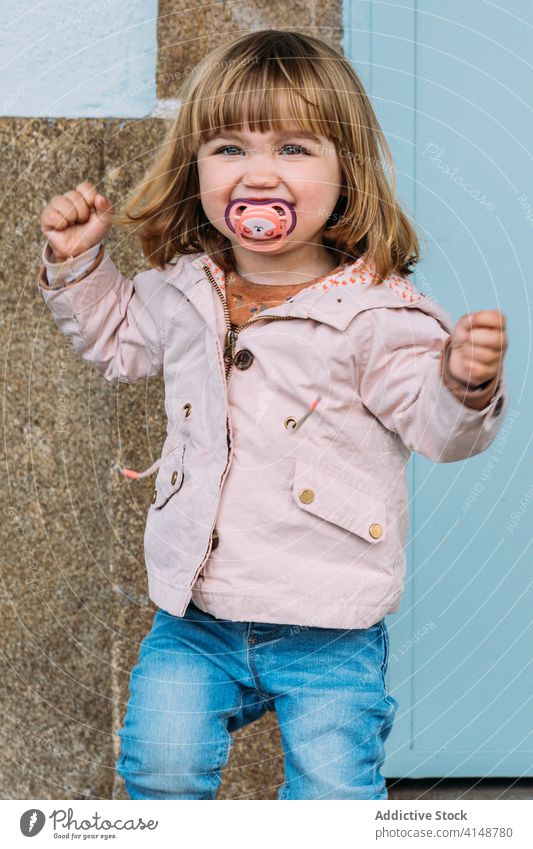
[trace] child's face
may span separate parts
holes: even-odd
[[[197,159],[201,199],[204,212],[214,227],[230,239],[233,249],[248,251],[246,247],[242,247],[225,221],[226,205],[236,198],[265,199],[279,197],[292,203],[296,210],[297,223],[284,244],[274,253],[286,255],[297,246],[301,253],[302,243],[308,244],[316,253],[316,245],[323,246],[322,235],[341,192],[340,182],[342,173],[335,144],[324,136],[308,137],[300,131],[279,133],[272,131],[267,133],[251,132],[246,126],[242,131],[220,130],[199,148]]]

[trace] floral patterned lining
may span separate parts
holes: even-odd
[[[334,287],[353,285],[370,285],[372,278],[372,267],[365,266],[362,256],[353,263],[346,266],[334,274],[330,273],[319,278],[306,287],[304,291],[321,289],[325,292]],[[383,285],[387,285],[390,290],[395,292],[404,300],[409,303],[422,300],[426,297],[416,289],[405,276],[394,272],[386,278]],[[225,273],[211,258],[207,253],[200,258],[200,263],[208,266],[221,289],[225,294]]]

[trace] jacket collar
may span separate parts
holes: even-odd
[[[448,319],[448,314],[414,287],[408,278],[399,274],[392,274],[379,286],[371,286],[373,267],[365,264],[363,256],[335,274],[328,275],[277,306],[260,312],[257,316],[288,316],[312,319],[327,324],[343,331],[358,313],[371,307],[419,307],[432,314],[441,321]],[[212,313],[214,288],[203,268],[207,265],[215,273],[215,279],[224,279],[224,273],[205,252],[191,255],[181,255],[166,277],[166,281],[180,290],[196,307],[206,317]]]

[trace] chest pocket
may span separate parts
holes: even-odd
[[[381,497],[359,488],[357,479],[352,483],[319,466],[313,465],[302,459],[297,459],[295,469],[292,492],[295,502],[302,510],[347,530],[374,545],[386,538],[387,526],[385,495]]]
[[[182,487],[184,480],[184,465],[185,443],[180,442],[170,451],[161,457],[159,469],[154,486],[155,486],[152,501],[152,505],[155,509],[159,509],[165,505],[173,495],[175,495]]]

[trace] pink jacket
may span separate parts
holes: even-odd
[[[371,286],[362,258],[339,273],[256,315],[239,334],[232,352],[226,347],[229,318],[222,290],[223,275],[205,254],[180,257],[176,264],[124,278],[102,247],[99,265],[85,277],[56,290],[48,287],[43,267],[37,283],[59,329],[71,339],[77,351],[110,381],[134,382],[163,373],[166,396],[167,429],[144,537],[149,594],[156,606],[182,617],[190,600],[219,618],[337,628],[365,628],[398,609],[403,590],[409,512],[404,468],[412,450],[436,462],[457,461],[484,451],[496,437],[507,405],[503,375],[493,397],[480,412],[465,406],[442,381],[442,354],[452,326],[449,313],[415,289],[408,279],[394,274],[378,287]],[[321,399],[315,411],[295,431],[292,427],[318,395]]]

